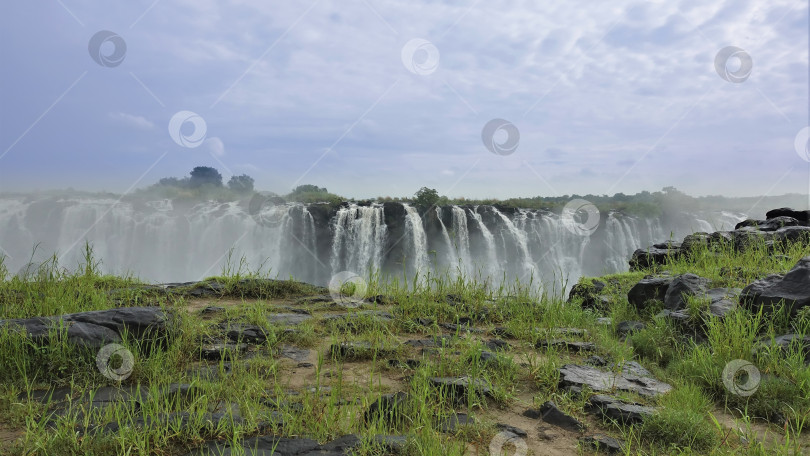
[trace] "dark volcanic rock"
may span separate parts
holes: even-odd
[[[280,348],[279,355],[281,356],[295,361],[302,362],[308,358],[311,350],[288,345],[285,345]]]
[[[85,312],[51,317],[39,317],[24,319],[0,320],[0,327],[9,326],[12,330],[16,328],[25,331],[35,344],[49,344],[50,330],[54,328],[67,327],[67,341],[93,348],[98,348],[108,343],[118,342],[122,340],[120,335],[123,331],[138,340],[167,337],[169,328],[168,315],[159,307],[128,307],[105,310]]]
[[[561,411],[554,402],[549,401],[540,406],[540,417],[546,422],[555,426],[574,432],[581,432],[585,430],[585,425],[575,418]]]
[[[783,243],[801,243],[806,246],[810,244],[810,227],[806,226],[793,226],[781,228],[774,232],[773,239],[776,241]]]
[[[767,355],[768,354],[767,347],[773,345],[779,348],[779,351],[786,352],[790,349],[791,345],[795,345],[803,354],[806,363],[810,362],[810,335],[801,337],[797,334],[787,334],[775,338],[772,340],[768,338],[761,339],[753,349],[752,351],[756,353],[760,352]]]
[[[270,314],[267,318],[270,323],[275,325],[286,326],[296,326],[312,318],[310,315],[298,313],[276,313]]]
[[[405,408],[409,398],[408,394],[404,392],[398,392],[391,394],[385,394],[372,403],[371,403],[364,416],[367,424],[380,419],[387,424],[393,424],[402,422],[405,418]]]
[[[551,340],[539,340],[535,346],[537,348],[542,348],[546,349],[552,347],[560,349],[565,349],[574,352],[588,352],[596,350],[596,345],[589,342],[584,342],[570,341],[559,339],[553,339]]]
[[[591,284],[578,283],[573,286],[569,294],[568,302],[569,303],[578,298],[581,298],[581,306],[584,308],[601,308],[602,302],[599,298],[602,292],[607,285],[603,282],[594,279]]]
[[[703,278],[691,273],[687,273],[676,277],[672,280],[667,288],[664,298],[665,307],[672,311],[681,309],[686,307],[687,301],[687,297],[692,296],[700,296],[705,295],[709,284],[709,279]]]
[[[631,271],[649,268],[656,265],[665,265],[668,258],[678,258],[682,252],[680,243],[674,242],[667,242],[656,244],[647,249],[638,249],[633,253],[629,262]]]
[[[771,210],[766,213],[766,218],[771,219],[779,217],[790,217],[800,222],[806,226],[810,225],[810,210],[801,211],[797,211],[790,208],[780,208]]]
[[[471,425],[475,424],[475,420],[466,414],[454,412],[446,418],[437,420],[437,429],[441,432],[449,434],[454,434],[458,432],[460,426]]]
[[[245,351],[247,348],[247,344],[227,343],[214,343],[212,344],[205,344],[200,347],[200,358],[202,359],[214,361],[224,359],[229,359],[234,354]]]
[[[740,301],[743,306],[755,312],[760,308],[764,308],[766,313],[771,312],[773,308],[783,302],[793,315],[806,306],[810,305],[810,256],[802,258],[786,275],[771,275],[746,286],[741,293]]]
[[[232,341],[237,342],[251,344],[263,344],[267,339],[267,334],[264,328],[255,325],[243,323],[235,323],[225,322],[219,325],[227,337]]]
[[[637,321],[622,321],[617,325],[616,330],[617,335],[623,338],[628,336],[630,333],[639,331],[643,330],[646,326],[643,322]]]
[[[624,370],[620,373],[603,371],[595,367],[568,364],[559,369],[562,387],[577,387],[581,389],[584,385],[597,392],[616,390],[634,392],[643,396],[651,397],[666,393],[672,389],[671,385],[659,381],[649,376],[640,376]]]
[[[491,396],[492,392],[488,385],[483,380],[477,379],[474,381],[468,377],[465,376],[461,377],[433,377],[428,380],[434,387],[447,390],[450,397],[456,400],[465,400],[466,396],[471,389],[480,394]]]
[[[622,453],[624,452],[624,443],[614,438],[601,434],[596,434],[592,436],[587,436],[580,439],[583,444],[598,451],[602,451],[609,454]]]
[[[589,413],[595,413],[607,420],[614,420],[624,424],[629,424],[640,423],[655,412],[655,408],[646,406],[639,404],[625,402],[611,396],[598,394],[593,396],[588,399],[588,405],[586,409]]]
[[[652,278],[646,278],[641,280],[628,291],[628,300],[631,305],[640,310],[645,308],[650,300],[660,300],[662,302],[673,279],[669,277],[654,277]]]

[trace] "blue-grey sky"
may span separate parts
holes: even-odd
[[[9,3],[0,18],[0,192],[67,187],[118,192],[151,184],[166,176],[184,176],[195,165],[215,166],[225,176],[245,173],[254,177],[258,188],[284,193],[297,184],[312,183],[349,197],[406,196],[427,185],[451,197],[497,197],[652,191],[671,185],[691,194],[753,195],[808,191],[810,164],[795,150],[795,138],[808,123],[808,8],[806,0],[539,1],[535,0],[279,1],[150,0],[108,3],[72,0]],[[482,128],[496,117],[511,122],[520,134],[518,148],[508,156],[489,152],[482,141]],[[181,110],[195,113],[205,121],[205,139],[197,148],[181,147],[168,132],[171,117]],[[724,66],[725,80],[714,65],[719,51],[731,45],[741,50]],[[100,39],[93,57],[91,38],[104,29],[121,38]],[[179,135],[193,136],[194,126],[186,121]],[[500,131],[494,141],[505,141],[507,133]],[[124,60],[110,62],[117,50]],[[744,69],[748,55],[753,67]]]

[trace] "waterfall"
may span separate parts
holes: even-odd
[[[427,248],[427,237],[420,217],[416,209],[406,204],[404,207],[406,211],[405,221],[407,244],[409,247],[408,258],[408,262],[411,267],[413,272],[423,273],[428,271],[430,264]]]
[[[332,274],[344,271],[349,271],[363,276],[370,271],[375,271],[381,269],[383,258],[383,251],[387,234],[387,228],[384,222],[383,207],[378,205],[368,207],[364,207],[353,204],[348,207],[341,207],[335,215],[333,245],[331,255],[331,266]]]
[[[495,244],[494,237],[483,221],[481,216],[478,212],[478,206],[475,206],[470,212],[471,215],[482,235],[484,244],[484,252],[485,258],[483,267],[486,274],[489,275],[496,274],[499,268],[497,254]]]
[[[30,262],[44,262],[56,253],[63,268],[74,269],[83,261],[83,244],[88,240],[104,274],[131,274],[150,282],[187,281],[220,274],[229,261],[233,273],[244,259],[249,272],[261,268],[280,278],[293,278],[323,285],[337,272],[348,271],[365,276],[369,271],[402,274],[402,259],[407,265],[405,273],[443,271],[446,265],[470,277],[497,281],[533,278],[548,290],[561,293],[583,275],[592,276],[629,270],[627,261],[633,250],[673,238],[680,239],[694,230],[730,229],[746,216],[729,212],[706,212],[678,215],[666,223],[662,217],[645,218],[614,212],[602,215],[601,224],[592,234],[575,230],[571,220],[544,210],[501,211],[492,206],[438,208],[423,220],[413,206],[397,203],[362,205],[346,203],[342,205],[289,203],[270,205],[251,212],[246,201],[219,202],[149,201],[104,197],[0,196],[0,255],[12,275]]]
[[[442,220],[442,211],[440,207],[436,207],[435,210],[441,229],[442,236],[447,252],[447,262],[450,266],[451,273],[455,272],[458,265],[458,256],[457,254],[446,227]]]
[[[469,273],[474,272],[470,269],[473,262],[470,251],[470,240],[467,219],[467,215],[465,210],[457,206],[452,206],[452,229],[455,235],[456,244],[453,246],[460,261],[460,265],[464,273]]]

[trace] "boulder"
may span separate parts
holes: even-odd
[[[667,242],[663,243],[655,244],[647,249],[638,249],[633,253],[629,262],[631,271],[645,269],[658,265],[665,265],[668,258],[678,258],[682,253],[681,244],[676,242]]]
[[[801,259],[789,272],[784,275],[773,274],[750,284],[743,289],[740,298],[740,303],[747,308],[756,313],[762,307],[766,313],[771,312],[774,307],[782,303],[789,309],[792,315],[796,315],[799,310],[810,305],[810,255]]]
[[[599,299],[602,292],[605,288],[606,284],[598,280],[593,280],[590,284],[581,282],[574,285],[570,291],[568,301],[569,303],[578,298],[581,299],[581,304],[582,308],[598,308],[602,307],[603,301]]]
[[[687,273],[676,277],[670,283],[664,297],[664,303],[666,308],[672,311],[682,309],[686,307],[688,296],[701,296],[705,295],[708,288],[709,279],[703,278],[691,273]]]
[[[801,243],[804,245],[810,245],[810,227],[806,226],[785,226],[787,227],[780,228],[773,233],[773,237],[774,241],[782,243]]]
[[[628,299],[629,303],[639,310],[646,308],[650,300],[663,300],[673,279],[669,277],[652,277],[642,279],[628,291]]]
[[[766,213],[766,218],[771,219],[779,217],[790,217],[797,220],[801,223],[806,226],[810,226],[810,210],[801,211],[797,211],[790,208],[780,208],[771,210]]]

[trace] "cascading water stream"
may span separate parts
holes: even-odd
[[[441,227],[442,238],[444,242],[447,254],[446,260],[450,266],[451,273],[455,272],[455,269],[458,265],[458,256],[455,247],[452,242],[450,236],[446,227],[442,220],[442,212],[440,207],[436,207],[435,210],[438,221]]]
[[[387,228],[384,222],[383,208],[379,206],[362,207],[353,204],[346,208],[340,208],[335,216],[333,246],[331,256],[331,268],[334,273],[346,270],[361,274],[382,269],[383,251],[387,234]]]
[[[413,273],[418,273],[422,274],[426,272],[430,269],[430,261],[428,256],[427,241],[427,236],[424,229],[421,218],[415,208],[406,204],[404,206],[406,213],[405,221],[407,244],[409,248],[407,259]]]

